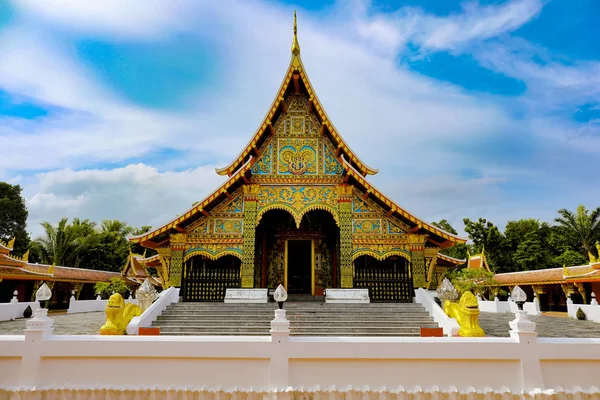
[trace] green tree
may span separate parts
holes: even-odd
[[[466,244],[459,244],[450,248],[441,250],[440,253],[454,258],[461,259],[467,259],[468,247]],[[447,220],[445,219],[438,222],[434,222],[431,224],[447,232],[452,234],[457,235],[457,232]]]
[[[483,269],[473,269],[464,268],[452,271],[447,273],[446,277],[450,280],[460,295],[468,291],[469,291],[475,294],[479,294],[483,295],[487,290],[487,286],[495,283],[494,274],[490,273]]]
[[[575,213],[565,209],[558,210],[559,216],[555,220],[559,228],[566,236],[570,236],[578,239],[581,248],[586,256],[589,253],[595,254],[594,243],[600,239],[600,206],[590,212],[582,205],[579,205]]]
[[[28,215],[25,201],[21,194],[22,190],[19,185],[14,185],[4,182],[0,182],[0,239],[6,242],[14,237],[16,238],[14,246],[13,253],[20,256],[25,253],[29,245],[30,239],[26,229],[26,222]]]
[[[555,266],[575,266],[584,265],[589,262],[588,258],[584,257],[581,253],[573,250],[565,250],[562,254],[554,258],[553,262],[554,262]]]
[[[36,239],[31,246],[33,250],[40,258],[43,263],[72,267],[76,265],[79,253],[86,244],[86,237],[80,227],[69,224],[67,218],[62,218],[56,226],[48,222],[41,222],[45,235]]]
[[[508,221],[505,230],[504,235],[506,239],[506,253],[512,262],[506,265],[505,270],[513,271],[539,269],[549,268],[553,266],[553,259],[557,254],[553,253],[548,243],[551,232],[551,226],[544,222],[540,223],[537,219],[523,219],[515,221]]]
[[[106,298],[110,297],[114,293],[119,293],[125,298],[130,289],[122,279],[118,278],[113,278],[108,282],[99,282],[95,284],[94,289],[96,293],[101,295],[102,298]]]
[[[485,249],[486,256],[491,269],[498,272],[503,272],[510,270],[511,260],[506,251],[506,239],[496,226],[490,221],[488,221],[484,218],[479,218],[477,222],[464,218],[465,230],[473,242],[473,252],[478,253]]]

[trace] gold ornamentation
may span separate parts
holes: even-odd
[[[195,222],[187,227],[188,232],[193,235],[198,234],[207,234],[209,231],[209,221],[206,217]]]
[[[371,244],[357,244],[353,245],[352,256],[352,261],[363,255],[368,255],[380,261],[392,256],[401,256],[411,262],[411,257],[408,245],[384,243],[373,243]]]
[[[300,53],[300,47],[297,36],[297,28],[296,15],[296,11],[294,11],[294,29],[293,27],[294,34],[293,43],[291,49],[292,54],[297,57]]]
[[[107,303],[105,311],[107,319],[105,324],[101,327],[100,332],[101,335],[125,335],[127,326],[133,317],[141,315],[141,310],[137,305],[130,303],[125,303],[124,298],[118,293],[111,295]]]
[[[339,224],[340,228],[340,268],[341,288],[353,288],[353,270],[352,247],[352,208],[351,201],[341,201],[339,205],[340,220]],[[345,186],[338,186],[342,191],[346,191]]]
[[[413,250],[411,257],[411,267],[413,275],[413,286],[416,288],[426,288],[426,278],[425,263],[424,254],[423,250]]]
[[[208,244],[202,244],[192,247],[185,252],[184,262],[195,256],[200,255],[205,256],[212,260],[215,260],[226,255],[231,255],[236,257],[243,261],[243,243],[236,244],[226,243],[210,243]]]
[[[170,269],[168,273],[169,277],[169,285],[179,287],[181,286],[181,279],[183,267],[183,249],[173,249],[171,255]]]
[[[358,220],[354,219],[353,222],[353,233],[358,234],[381,234],[381,219],[364,219]]]
[[[458,303],[446,300],[444,304],[444,312],[451,318],[455,318],[460,327],[458,334],[463,337],[481,337],[485,335],[484,330],[478,325],[478,318],[480,313],[477,298],[470,292],[465,292],[461,297]]]
[[[343,168],[337,159],[333,154],[325,143],[323,143],[323,165],[324,171],[323,171],[325,175],[341,175],[343,172]]]
[[[256,162],[253,166],[251,170],[252,174],[264,175],[265,174],[272,174],[272,144],[269,144]]]
[[[215,219],[214,226],[215,224],[214,232],[217,234],[242,234],[243,230],[243,219]]]
[[[290,119],[291,129],[290,133],[293,134],[304,134],[305,132],[305,120],[304,116],[291,116]]]
[[[332,214],[336,223],[339,223],[337,210],[338,206],[337,199],[337,193],[332,186],[276,186],[263,186],[258,194],[257,209],[257,224],[265,212],[271,209],[281,209],[290,212],[294,218],[298,227],[300,226],[302,216],[308,212],[316,209],[320,209],[328,211]]]
[[[170,242],[172,246],[183,245],[185,245],[186,241],[186,235],[182,233],[174,233],[170,235]]]
[[[388,219],[387,222],[388,235],[389,234],[402,234],[406,233],[400,226],[394,223]]]
[[[353,213],[377,213],[382,211],[378,210],[373,207],[371,207],[363,200],[358,196],[355,193],[352,199],[352,209]]]
[[[285,174],[300,175],[307,174],[312,175],[316,174],[318,169],[317,154],[318,139],[301,139],[287,138],[278,140],[278,174]]]

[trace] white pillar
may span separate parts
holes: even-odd
[[[269,385],[271,390],[282,390],[287,388],[289,383],[289,366],[287,348],[289,345],[290,322],[286,317],[286,313],[284,309],[277,309],[275,312],[275,319],[271,321],[271,332],[272,351],[270,361]]]
[[[26,329],[24,330],[25,340],[28,344],[21,363],[19,374],[19,382],[23,387],[33,388],[37,386],[40,366],[40,357],[44,344],[44,339],[52,334],[52,330],[53,320],[47,316],[48,309],[41,308],[34,311],[34,317],[26,321]]]
[[[544,389],[544,384],[537,346],[537,332],[535,331],[536,325],[533,321],[528,320],[526,311],[522,310],[518,310],[515,314],[515,320],[508,322],[511,328],[510,332],[510,336],[516,340],[522,348],[519,353],[522,355],[520,359],[521,365],[522,389],[527,391],[537,389]]]

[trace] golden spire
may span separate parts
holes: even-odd
[[[294,11],[294,28],[293,26],[294,33],[294,37],[292,46],[291,51],[294,56],[298,56],[300,53],[300,46],[298,42],[297,35],[297,28],[296,15],[296,11]]]

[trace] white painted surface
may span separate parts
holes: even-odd
[[[577,319],[576,314],[579,307],[583,311],[586,316],[586,319],[592,321],[596,322],[600,322],[600,305],[596,304],[592,305],[574,304],[571,302],[567,304],[568,314],[569,318]]]
[[[163,313],[169,305],[179,302],[179,288],[172,287],[158,294],[158,297],[151,306],[143,312],[141,316],[133,317],[132,321],[128,325],[126,331],[128,335],[137,335],[138,333],[139,327],[150,327],[152,323],[157,319],[157,317]]]
[[[505,313],[515,313],[518,311],[518,307],[516,303],[510,299],[507,301],[500,301],[497,297],[492,301],[482,300],[480,299],[478,300],[480,312]],[[531,302],[525,302],[523,305],[523,310],[527,312],[528,315],[541,315],[541,311],[537,297]]]
[[[23,318],[23,313],[28,306],[31,306],[32,312],[40,308],[39,302],[14,302],[12,301],[8,303],[0,303],[0,321],[6,321],[13,320],[19,318]]]
[[[422,288],[420,288],[415,290],[415,301],[423,306],[438,325],[443,328],[444,335],[449,336],[457,336],[460,327],[457,321],[453,318],[448,317],[441,307],[437,303],[434,299],[436,291],[428,291]]]
[[[326,297],[326,303],[370,303],[368,289],[331,289],[327,288],[325,292]]]
[[[79,313],[92,312],[105,311],[107,300],[75,300],[72,296],[69,303],[68,313]],[[125,300],[128,303],[138,304],[137,299],[130,298]]]
[[[227,288],[224,303],[268,303],[268,289],[251,289],[231,288]]]
[[[45,336],[31,329],[22,336],[0,336],[0,370],[7,372],[0,375],[0,398],[90,399],[127,399],[200,398],[205,400],[274,399],[390,400],[395,399],[516,400],[536,389],[540,399],[596,399],[600,393],[597,387],[600,373],[600,339],[537,339],[535,332],[515,332],[511,338],[411,338],[289,337],[285,331],[262,337],[92,336]],[[571,395],[578,392],[597,393],[592,397]]]

